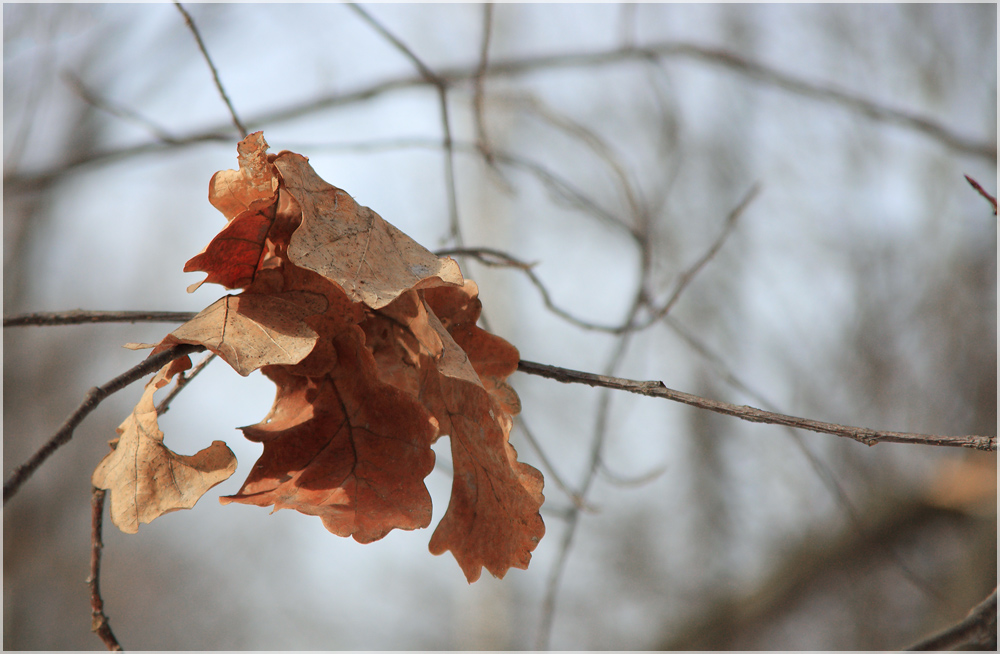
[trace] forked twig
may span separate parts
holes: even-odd
[[[66,420],[56,433],[26,462],[15,469],[3,485],[3,504],[7,502],[33,474],[57,449],[71,440],[75,429],[104,399],[148,374],[161,368],[169,362],[182,356],[206,349],[200,345],[181,344],[151,356],[139,364],[103,385],[89,390],[81,404]]]
[[[87,582],[90,588],[91,597],[92,631],[98,635],[110,651],[122,651],[122,648],[111,629],[108,618],[104,611],[103,600],[100,593],[100,567],[103,544],[102,539],[103,515],[105,491],[92,486],[92,526],[90,572]]]
[[[157,415],[164,415],[169,409],[169,405],[185,386],[191,382],[217,355],[213,352],[206,356],[192,369],[186,373],[178,376],[175,385],[170,391],[156,407],[156,411]]]

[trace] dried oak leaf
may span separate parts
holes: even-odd
[[[406,394],[378,379],[375,363],[365,347],[359,327],[333,338],[338,364],[332,374],[317,378],[294,375],[287,366],[266,367],[263,372],[279,386],[272,411],[262,423],[242,429],[249,440],[264,443],[264,451],[237,495],[220,498],[223,503],[236,502],[296,510],[319,517],[330,532],[365,543],[380,539],[394,528],[413,529],[428,526],[431,516],[431,498],[422,481],[434,467],[434,454],[430,446],[437,433],[435,422],[421,405]]]
[[[361,302],[373,309],[381,309],[407,290],[446,285],[462,285],[463,278],[457,263],[452,258],[439,258],[368,208],[357,204],[349,194],[321,179],[302,155],[284,151],[275,158],[274,164],[281,174],[283,187],[291,194],[301,209],[301,223],[291,236],[288,248],[288,258],[293,264],[316,272],[341,286],[352,300]]]
[[[230,221],[203,251],[188,261],[184,267],[184,272],[203,271],[209,273],[206,279],[188,288],[191,293],[204,283],[218,283],[230,289],[247,286],[251,283],[263,257],[267,237],[275,221],[279,196],[280,178],[266,153],[268,146],[261,132],[254,132],[238,144],[239,170],[226,170],[217,172],[210,181],[209,200]]]
[[[475,326],[481,309],[476,285],[468,280],[463,287],[442,287],[405,294],[371,318],[364,325],[382,377],[419,398],[439,422],[441,435],[450,435],[454,474],[450,503],[430,542],[430,551],[438,555],[450,549],[471,583],[479,578],[482,566],[501,579],[510,567],[526,568],[545,529],[539,511],[543,501],[541,473],[519,460],[508,440],[514,414],[521,410],[516,394],[504,381],[517,368],[518,352],[511,344]],[[448,330],[438,318],[438,312],[450,326]]]
[[[327,306],[325,298],[321,294],[298,291],[272,295],[247,291],[239,295],[223,297],[172,332],[158,345],[153,354],[179,343],[201,344],[217,354],[243,376],[266,365],[295,364],[304,359],[313,349],[320,336],[306,323],[306,318],[323,312]]]
[[[112,450],[98,465],[92,476],[93,486],[111,491],[111,520],[125,533],[136,533],[140,523],[147,523],[167,512],[192,508],[208,490],[230,477],[236,469],[236,457],[222,441],[214,441],[212,445],[192,456],[178,455],[163,444],[163,434],[158,428],[156,410],[152,399],[155,391],[167,384],[173,376],[191,365],[189,357],[181,357],[164,366],[146,386],[144,393],[132,413],[117,430],[119,437],[111,442]]]

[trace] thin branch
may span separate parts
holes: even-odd
[[[175,384],[171,390],[156,407],[156,411],[157,415],[164,415],[169,409],[169,405],[185,386],[191,382],[217,355],[213,352],[206,356],[192,369],[185,374],[179,375]]]
[[[577,383],[625,391],[647,396],[662,398],[752,422],[781,425],[849,438],[870,446],[883,442],[952,447],[962,447],[984,451],[997,451],[997,437],[975,435],[949,436],[887,431],[830,423],[771,412],[744,405],[740,406],[712,400],[666,387],[661,381],[639,381],[583,372],[521,360],[518,369],[523,372],[552,379],[565,383]]]
[[[991,204],[994,210],[994,215],[997,215],[997,201],[996,197],[990,194],[976,181],[968,175],[964,175],[965,178],[971,186]]]
[[[55,434],[26,462],[15,469],[4,484],[3,493],[3,501],[4,505],[48,458],[60,447],[70,441],[76,428],[104,399],[148,374],[161,368],[169,362],[182,356],[206,349],[200,345],[181,344],[151,356],[139,364],[103,385],[89,390],[81,404],[67,419]]]
[[[953,149],[995,162],[997,144],[968,138],[958,134],[930,118],[905,110],[885,106],[832,85],[819,84],[781,71],[775,68],[745,58],[727,50],[680,42],[665,42],[641,47],[630,46],[601,52],[561,54],[493,63],[489,71],[489,75],[516,75],[543,69],[586,67],[611,64],[640,59],[688,58],[719,66],[768,85],[796,94],[843,107],[878,121],[890,123],[920,132]]]
[[[39,312],[3,317],[3,327],[32,326],[52,326],[97,323],[124,322],[134,323],[139,322],[185,322],[197,315],[193,312],[147,311],[94,311],[72,310],[63,312]]]
[[[930,651],[964,649],[972,649],[995,650],[997,645],[997,588],[982,602],[972,609],[966,617],[956,624],[910,646],[906,651]]]
[[[918,131],[950,148],[993,162],[997,157],[996,143],[963,136],[925,116],[903,110],[889,108],[853,94],[797,78],[723,50],[686,43],[667,42],[640,47],[627,47],[596,52],[572,53],[492,62],[483,73],[483,77],[514,76],[552,69],[610,65],[632,61],[667,59],[674,57],[694,59],[721,66],[770,86],[776,86],[794,94],[803,95],[861,113],[875,120]],[[222,125],[177,138],[173,144],[157,142],[87,154],[48,170],[34,173],[4,175],[4,185],[30,191],[45,186],[79,167],[95,163],[119,161],[124,158],[211,141],[230,141]],[[363,102],[390,92],[409,89],[430,83],[422,76],[393,79],[344,93],[338,92],[263,113],[245,124],[248,128],[259,128],[266,124],[277,124],[329,109]],[[478,68],[445,69],[440,76],[451,84],[475,79]]]
[[[484,111],[484,94],[485,86],[484,81],[488,63],[488,54],[492,31],[493,3],[485,3],[483,7],[483,33],[479,61],[473,81],[474,90],[473,103],[477,140],[486,163],[491,167],[495,166],[486,131]]]
[[[196,39],[199,48],[207,63],[211,70],[215,84],[231,115],[234,124],[242,138],[246,138],[249,132],[239,118],[234,107],[227,94],[223,86],[217,70],[210,56],[199,32],[191,16],[180,3],[175,1],[175,5],[182,14],[187,25]]]
[[[461,245],[463,241],[460,227],[457,202],[457,193],[454,170],[454,147],[447,100],[448,82],[446,78],[435,73],[404,43],[365,10],[354,2],[347,5],[354,11],[414,64],[425,81],[436,87],[439,102],[443,137],[442,144],[445,151],[445,178],[449,210],[451,236],[457,244]]]
[[[536,438],[528,427],[522,415],[516,421],[527,441],[536,452],[542,465],[548,474],[548,479],[552,480],[569,498],[576,508],[591,513],[597,513],[597,507],[587,503],[581,495],[571,489],[558,472]]]
[[[94,107],[111,115],[142,126],[164,143],[177,144],[177,139],[165,129],[153,121],[130,109],[113,104],[89,89],[77,75],[70,71],[64,71],[63,76],[66,81],[80,96],[84,101]]]
[[[524,272],[541,296],[544,304],[550,311],[568,322],[584,329],[614,334],[622,333],[623,328],[619,326],[608,326],[594,323],[578,318],[554,304],[547,289],[532,269],[535,264],[523,262],[508,254],[492,248],[450,248],[434,251],[439,256],[467,256],[475,258],[485,265],[493,267],[509,267],[518,269]]]
[[[384,26],[359,5],[355,3],[348,3],[348,6],[413,63],[426,81],[436,85],[441,82],[441,78],[436,74],[407,46]]]
[[[122,648],[110,627],[109,620],[104,611],[103,600],[100,593],[100,573],[101,555],[103,546],[102,537],[103,515],[105,496],[105,490],[92,487],[92,526],[90,574],[87,580],[91,595],[92,631],[98,635],[110,651],[122,651]]]
[[[975,435],[951,436],[877,430],[818,421],[712,400],[666,387],[661,381],[639,381],[578,371],[521,360],[519,364],[519,371],[549,378],[565,383],[576,383],[625,391],[653,397],[659,397],[753,422],[782,425],[849,438],[868,445],[884,442],[970,448],[985,451],[997,451],[997,437]],[[134,322],[143,320],[163,322],[180,322],[191,319],[195,314],[188,312],[87,312],[80,310],[58,314],[26,314],[37,321],[28,324],[75,324],[91,322]],[[92,393],[103,392],[98,401],[158,367],[146,368],[152,362],[152,357],[123,375],[88,393],[88,399],[77,411],[84,409]],[[188,353],[202,350],[201,346],[182,345],[160,353],[155,357],[163,357],[160,367],[168,361]],[[8,319],[21,325],[22,315],[4,319],[6,327]],[[13,482],[9,479],[5,486],[5,503],[8,496],[8,485]],[[173,352],[180,348],[194,348],[178,353]],[[81,418],[68,429],[73,430]],[[126,376],[138,373],[134,379]],[[127,379],[122,386],[115,385]],[[91,406],[83,415],[92,411]]]
[[[655,312],[650,321],[651,322],[661,319],[669,313],[683,292],[697,274],[718,252],[736,225],[738,218],[742,215],[749,204],[758,194],[760,190],[759,184],[754,184],[739,203],[731,212],[727,218],[723,230],[705,253],[693,264],[678,277],[674,291],[662,308]]]

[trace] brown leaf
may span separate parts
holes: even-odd
[[[203,251],[188,261],[184,267],[184,272],[203,271],[208,273],[208,277],[187,290],[192,292],[205,283],[218,283],[230,289],[248,286],[252,281],[264,255],[267,237],[274,224],[279,196],[279,176],[273,164],[269,162],[266,152],[268,145],[259,131],[246,137],[238,146],[239,170],[226,170],[217,172],[210,181],[209,200],[230,221]]]
[[[320,336],[306,323],[306,318],[323,312],[328,305],[321,294],[297,291],[274,294],[257,293],[248,291],[236,296],[227,296],[214,303],[166,337],[153,353],[178,343],[200,344],[215,352],[243,376],[266,365],[291,365],[301,362],[312,350]]]
[[[393,529],[413,529],[429,525],[432,503],[423,482],[434,466],[433,442],[441,435],[449,435],[455,472],[450,503],[429,544],[433,554],[451,550],[471,583],[480,577],[483,566],[500,578],[512,567],[525,568],[545,529],[539,511],[543,498],[541,473],[518,460],[508,436],[521,403],[506,379],[518,368],[519,354],[512,345],[476,326],[481,310],[477,285],[464,279],[455,261],[434,255],[344,192],[320,179],[303,156],[288,152],[269,157],[263,136],[256,132],[239,144],[240,171],[221,171],[211,180],[210,200],[230,222],[184,270],[204,270],[208,281],[247,290],[221,299],[163,339],[154,352],[180,342],[202,344],[218,354],[243,376],[259,368],[278,386],[273,407],[263,422],[243,429],[246,438],[263,443],[264,450],[238,493],[220,501],[289,508],[321,518],[328,531],[366,543],[380,539]],[[121,432],[130,435],[106,461],[132,456],[131,464],[143,471],[165,455],[131,433],[155,430],[155,410],[148,427],[152,391],[175,373],[161,373]],[[108,464],[102,463],[93,479],[106,481]],[[135,531],[138,517],[124,526]]]
[[[502,578],[510,567],[527,568],[531,554],[546,531],[539,510],[544,499],[542,475],[534,468],[518,461],[516,452],[508,441],[512,420],[482,386],[471,384],[464,380],[441,376],[441,392],[449,419],[454,478],[449,506],[431,538],[429,549],[435,555],[451,550],[470,583],[477,581],[484,566],[496,577]]]
[[[443,287],[408,293],[369,318],[363,325],[383,378],[418,398],[439,422],[441,435],[450,435],[454,474],[450,504],[430,541],[430,551],[436,555],[451,550],[471,583],[480,577],[482,566],[499,578],[511,567],[526,568],[533,550],[544,533],[544,524],[538,512],[543,501],[541,474],[531,466],[517,461],[516,452],[508,441],[513,415],[521,409],[517,396],[504,379],[516,369],[519,353],[509,343],[474,326],[481,310],[475,284],[467,281],[464,287]],[[452,327],[447,331],[432,308],[432,302]]]
[[[238,144],[238,156],[239,170],[225,170],[216,172],[210,181],[209,202],[230,220],[260,204],[271,204],[275,201],[279,185],[279,179],[273,164],[269,162],[266,152],[269,147],[263,136],[262,131],[258,131],[249,135]]]
[[[167,512],[192,508],[205,492],[232,475],[236,468],[236,457],[222,441],[214,441],[212,445],[192,456],[178,455],[163,445],[163,434],[158,428],[156,411],[152,399],[155,391],[167,384],[176,373],[190,367],[190,358],[182,357],[162,368],[147,385],[142,397],[132,413],[118,429],[119,438],[111,441],[112,451],[99,464],[92,476],[93,486],[111,491],[111,520],[125,533],[136,533],[140,523],[147,523]]]
[[[192,292],[205,283],[218,283],[229,289],[244,287],[250,285],[261,262],[265,246],[265,241],[274,221],[275,206],[271,205],[259,211],[249,210],[243,212],[225,226],[203,251],[188,261],[183,268],[184,272],[204,271],[208,273],[208,277],[187,289]]]
[[[452,258],[438,258],[368,208],[357,204],[348,193],[327,183],[318,176],[303,156],[289,152],[281,152],[274,162],[282,177],[284,187],[296,200],[302,211],[301,225],[292,234],[288,249],[288,258],[296,265],[316,272],[341,286],[352,300],[361,302],[373,309],[384,307],[407,290],[425,288],[446,284],[461,285],[463,280],[458,264]]]
[[[356,327],[353,333],[335,338],[338,364],[335,374],[317,378],[292,375],[282,367],[268,367],[263,372],[279,385],[273,409],[263,422],[243,430],[248,439],[264,443],[264,451],[237,495],[221,498],[223,503],[234,502],[295,509],[303,513],[320,516],[329,532],[365,543],[381,539],[393,528],[412,529],[428,526],[431,516],[431,499],[422,481],[433,468],[435,456],[429,445],[436,435],[436,425],[428,413],[409,396],[377,379],[374,361],[363,345],[361,332]]]

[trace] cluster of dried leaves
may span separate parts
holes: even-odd
[[[239,492],[220,501],[289,508],[320,517],[328,531],[366,543],[382,538],[391,530],[427,527],[431,518],[431,499],[423,481],[435,465],[431,444],[444,434],[450,436],[454,475],[450,504],[430,541],[431,553],[452,552],[470,582],[479,578],[482,566],[500,578],[511,567],[525,568],[545,529],[539,511],[543,498],[541,473],[518,460],[508,440],[513,415],[520,410],[518,396],[506,382],[520,358],[514,346],[476,326],[481,309],[476,283],[464,279],[455,260],[435,256],[342,190],[323,181],[301,155],[286,151],[271,156],[259,131],[239,143],[239,169],[216,172],[210,183],[209,200],[230,222],[183,270],[208,272],[205,281],[244,291],[220,299],[163,339],[154,352],[182,343],[200,344],[219,355],[244,377],[258,368],[278,386],[273,407],[262,423],[242,429],[245,436],[265,447]],[[221,440],[192,456],[180,456],[164,446],[152,395],[191,363],[185,356],[164,367],[155,376],[92,477],[95,486],[111,491],[113,523],[130,533],[164,513],[193,506],[204,493],[234,473],[237,459]]]

